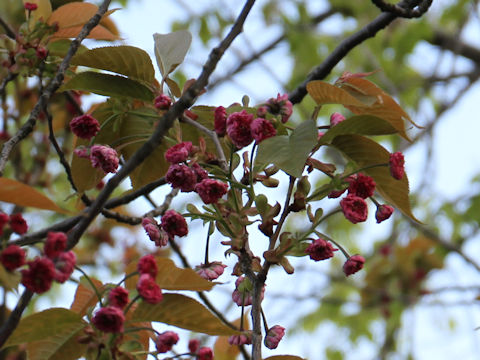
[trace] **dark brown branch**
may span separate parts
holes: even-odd
[[[290,101],[294,104],[300,103],[307,93],[306,86],[308,82],[315,80],[323,80],[339,62],[353,49],[364,41],[376,35],[380,31],[386,27],[399,17],[392,13],[383,13],[374,20],[355,33],[343,40],[325,60],[325,61],[313,70],[307,77],[305,81],[289,94]],[[411,3],[409,1],[402,1],[398,6],[405,6]]]
[[[32,292],[26,289],[23,293],[18,302],[16,306],[0,329],[0,347],[2,347],[13,332],[17,326],[20,320],[22,314],[25,309],[33,296]]]
[[[124,179],[141,163],[152,153],[155,148],[161,144],[163,137],[173,124],[176,118],[178,118],[188,107],[192,106],[195,100],[208,83],[210,77],[224,53],[234,40],[242,31],[243,25],[255,1],[253,0],[248,0],[230,31],[217,47],[212,50],[207,61],[204,66],[202,72],[195,82],[170,109],[162,118],[159,123],[153,134],[148,141],[143,144],[116,174],[108,182],[95,201],[89,209],[87,214],[73,230],[69,235],[68,248],[73,248],[92,221],[100,212],[110,195],[119,184]]]
[[[0,18],[0,25],[4,28],[6,35],[12,39],[14,39],[16,38],[16,34],[15,32],[5,20],[1,17]]]
[[[371,0],[374,5],[378,7],[381,11],[385,12],[392,13],[398,17],[407,18],[416,18],[420,17],[427,11],[431,5],[433,0],[424,0],[420,2],[415,2],[420,4],[414,8],[410,8],[406,7],[400,5],[387,3],[382,0]]]
[[[64,75],[69,66],[71,59],[79,48],[80,44],[88,35],[93,28],[97,26],[103,16],[106,12],[111,1],[112,0],[104,0],[97,12],[83,27],[79,34],[72,42],[66,56],[61,63],[54,78],[41,94],[28,119],[15,135],[4,144],[0,156],[0,176],[2,175],[10,154],[13,149],[17,144],[31,133],[35,127],[37,118],[48,102],[51,97],[63,82]]]

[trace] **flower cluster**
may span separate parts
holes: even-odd
[[[238,112],[234,112],[228,115],[226,109],[222,106],[217,107],[214,112],[214,128],[217,135],[222,136],[227,135],[235,146],[239,149],[249,145],[254,139],[257,144],[268,138],[275,136],[277,132],[275,125],[275,120],[270,120],[266,118],[268,112],[278,118],[283,123],[287,122],[291,115],[293,110],[293,105],[288,99],[288,94],[280,95],[279,93],[276,98],[271,98],[263,105],[257,109],[256,118],[245,110]]]
[[[88,148],[83,146],[77,147],[74,151],[75,155],[81,158],[86,158],[90,160],[92,167],[99,168],[104,171],[105,174],[110,173],[116,173],[117,169],[119,165],[119,159],[116,150],[106,145],[94,145]]]
[[[189,192],[193,191],[197,192],[205,204],[209,204],[216,203],[221,197],[227,193],[229,187],[226,183],[216,180],[208,178],[208,174],[206,170],[201,167],[196,161],[186,162],[194,153],[194,148],[191,142],[182,142],[168,149],[165,154],[166,160],[171,163],[166,175],[166,180],[173,188],[177,188],[184,192]]]
[[[236,287],[232,294],[232,300],[239,306],[247,306],[252,305],[252,298],[253,292],[252,285],[251,281],[247,278],[241,276],[236,279],[235,285]],[[262,290],[261,295],[261,299],[263,300],[265,289],[265,284]]]
[[[80,138],[89,140],[93,137],[97,135],[100,130],[100,126],[99,122],[95,118],[88,114],[86,114],[73,118],[70,122],[70,129],[76,136]]]
[[[220,262],[215,261],[206,264],[202,264],[194,269],[198,275],[207,280],[211,281],[216,279],[221,275],[222,275],[226,266]]]
[[[167,245],[169,236],[159,225],[153,218],[149,217],[144,217],[142,220],[142,226],[150,239],[150,240],[154,242],[156,246],[161,247]]]
[[[331,243],[321,238],[319,238],[311,243],[305,250],[305,253],[309,255],[312,260],[317,261],[325,260],[330,258],[334,256],[334,251],[339,250],[334,248]]]
[[[12,214],[10,216],[0,211],[0,235],[2,235],[5,228],[8,225],[11,231],[17,234],[21,235],[25,234],[28,230],[28,225],[26,221],[20,213]]]

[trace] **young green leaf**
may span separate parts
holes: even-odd
[[[94,93],[105,96],[116,97],[127,97],[151,102],[154,97],[152,91],[144,85],[134,80],[120,76],[88,71],[77,74],[59,89],[59,91],[74,90],[80,90]]]
[[[4,347],[39,341],[48,340],[55,344],[55,346],[61,346],[75,333],[84,328],[86,324],[81,315],[67,309],[61,308],[51,308],[26,317],[22,319],[17,327],[5,344]]]
[[[154,39],[154,50],[158,66],[163,78],[166,78],[178,65],[182,63],[191,44],[192,36],[190,32],[186,30],[182,30],[166,34],[160,34],[156,33],[153,35]]]
[[[145,51],[139,48],[131,46],[111,46],[92,49],[74,56],[71,61],[71,65],[76,65],[105,70],[124,75],[130,78],[143,81],[149,84],[154,82],[154,69],[149,56]]]
[[[265,140],[260,143],[255,160],[255,170],[259,171],[265,166],[272,163],[276,165],[285,172],[295,177],[300,177],[309,154],[317,142],[317,130],[314,122],[309,120],[302,123],[294,129],[290,136],[276,136]]]

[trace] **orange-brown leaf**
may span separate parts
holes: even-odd
[[[24,207],[32,207],[40,209],[49,210],[64,214],[69,212],[61,208],[39,191],[32,187],[12,179],[0,177],[0,201],[11,203]]]
[[[88,282],[84,281],[84,282],[79,283],[75,293],[74,299],[70,307],[71,310],[83,316],[86,314],[88,308],[94,306],[98,302],[98,298],[94,290]],[[100,294],[103,290],[104,286],[101,281],[91,278],[90,279]]]

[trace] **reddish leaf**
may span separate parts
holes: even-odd
[[[24,207],[32,207],[41,209],[54,211],[58,213],[67,214],[68,212],[58,206],[51,200],[40,192],[32,187],[12,179],[2,178],[0,180],[0,201],[12,203]]]
[[[75,293],[73,302],[69,308],[74,312],[84,316],[89,308],[94,306],[98,302],[98,298],[94,290],[91,285],[86,279],[82,277],[81,281],[78,286]],[[94,285],[99,293],[101,294],[105,286],[100,281],[93,278],[89,278]]]

